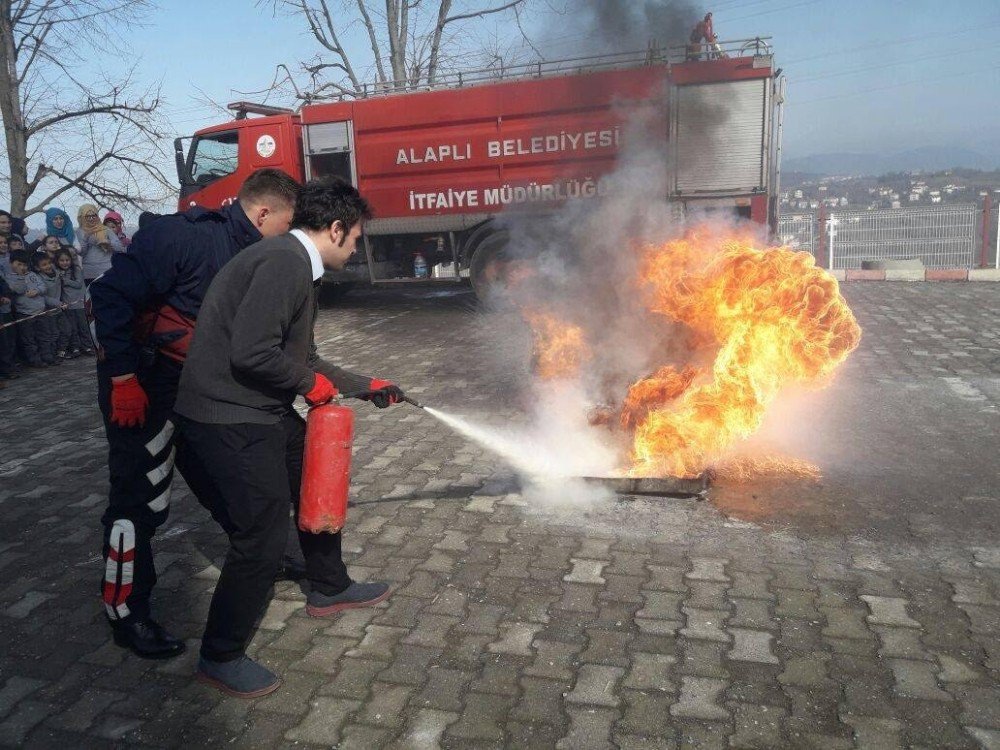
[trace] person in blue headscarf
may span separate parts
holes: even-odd
[[[46,226],[47,234],[56,236],[63,245],[73,247],[76,243],[76,236],[73,223],[69,215],[60,208],[50,207],[45,211],[46,219]]]

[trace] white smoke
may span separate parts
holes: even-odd
[[[483,428],[494,437],[491,448],[505,457],[519,473],[542,486],[579,476],[611,476],[620,474],[629,464],[627,436],[590,424],[594,409],[620,406],[629,385],[672,361],[682,363],[689,356],[673,323],[649,310],[638,282],[642,248],[648,244],[662,244],[684,232],[681,207],[668,201],[674,156],[667,146],[663,110],[623,105],[611,113],[624,122],[615,170],[601,178],[599,196],[569,200],[555,211],[542,215],[510,210],[498,222],[509,233],[508,258],[530,260],[531,275],[499,293],[479,328],[501,383],[520,390],[522,420],[507,432]],[[701,15],[689,3],[596,1],[575,5],[579,13],[574,22],[588,28],[601,45],[618,52],[654,35],[665,43],[681,43]],[[539,310],[582,329],[593,357],[586,360],[574,381],[557,384],[535,380],[532,370],[529,328],[516,310]],[[724,127],[725,113],[697,118]],[[481,434],[475,437],[486,446],[491,435]]]

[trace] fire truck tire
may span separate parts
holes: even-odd
[[[470,262],[470,279],[477,297],[482,301],[488,301],[497,288],[504,286],[506,275],[506,266],[510,259],[507,253],[507,247],[510,235],[505,231],[501,230],[489,234],[482,238],[475,249]]]

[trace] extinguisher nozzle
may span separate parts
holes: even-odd
[[[418,401],[411,397],[403,395],[402,400],[420,409],[424,409],[424,406],[418,402]]]

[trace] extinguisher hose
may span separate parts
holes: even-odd
[[[423,410],[425,407],[416,400],[411,397],[404,395],[401,400]]]
[[[340,398],[347,399],[366,399],[371,397],[376,392],[372,391],[360,391],[362,392],[339,394]],[[401,400],[423,410],[424,406],[415,399],[409,396],[403,395]]]

